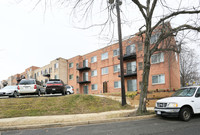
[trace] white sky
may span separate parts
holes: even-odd
[[[17,5],[16,0],[0,0],[0,63],[0,81],[7,78],[12,75],[23,72],[27,68],[31,66],[36,66],[41,67],[47,64],[51,61],[59,57],[62,57],[67,59],[78,55],[82,55],[93,51],[108,45],[108,41],[104,41],[100,39],[98,35],[101,30],[97,28],[93,28],[88,30],[83,30],[74,28],[72,24],[69,20],[69,15],[67,10],[63,7],[54,7],[52,11],[47,11],[44,16],[44,8],[41,4],[33,11],[34,3],[27,0],[25,0]],[[135,16],[140,13],[136,10],[132,21],[128,27],[123,27],[123,37],[135,33],[141,25],[141,21],[139,17]],[[133,16],[133,12],[124,13],[128,18]]]

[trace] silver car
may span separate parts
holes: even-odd
[[[38,81],[34,79],[22,79],[18,85],[18,91],[20,94],[21,95],[37,95],[39,96],[43,93],[45,93],[45,90],[41,83],[41,82]]]
[[[15,98],[19,96],[19,92],[18,91],[17,86],[7,86],[1,89],[0,90],[0,96],[4,96],[15,97]]]

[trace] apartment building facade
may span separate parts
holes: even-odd
[[[106,47],[82,56],[78,56],[68,59],[68,84],[74,86],[75,93],[88,94],[108,93],[119,92],[121,91],[120,73],[119,48],[118,43],[111,45]],[[151,65],[149,79],[149,87],[148,85],[149,90],[162,89],[175,89],[180,88],[180,78],[179,57],[177,53],[173,52],[159,52],[152,55],[151,60]],[[142,77],[143,71],[143,59],[144,55],[143,48],[144,50],[144,45],[139,37],[132,37],[123,41],[123,53],[124,67],[125,87],[126,91],[137,91],[141,90]]]
[[[58,58],[56,59],[51,61],[50,64],[46,65],[35,70],[34,69],[33,75],[34,73],[33,78],[34,78],[41,82],[43,84],[44,84],[50,79],[60,79],[66,84],[68,83],[67,72],[68,71],[67,68],[67,60],[63,58]]]

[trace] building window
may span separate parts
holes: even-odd
[[[45,69],[45,72],[43,73],[48,74],[48,69]]]
[[[153,75],[152,78],[152,84],[164,84],[165,82],[165,75],[163,74],[159,74],[161,75]]]
[[[57,69],[58,67],[58,63],[55,63],[54,65],[54,69]]]
[[[91,89],[93,90],[97,90],[97,86],[98,88],[97,84],[92,84],[91,88],[92,87]]]
[[[113,56],[118,56],[119,54],[119,48],[114,50],[113,51]]]
[[[114,84],[114,88],[121,88],[121,81],[115,81]]]
[[[41,70],[41,75],[43,75],[43,70]]]
[[[97,76],[97,70],[93,70],[91,73],[92,78],[93,76]]]
[[[137,91],[137,80],[135,79],[131,79],[133,80],[127,80],[127,91]]]
[[[97,62],[97,56],[93,56],[92,58],[91,56],[91,63],[93,63]]]
[[[143,47],[142,43],[138,43],[138,52],[141,51],[142,51]]]
[[[150,40],[150,44],[153,44],[157,42],[158,38],[159,37],[161,33],[159,32],[151,36]]]
[[[116,72],[120,72],[120,64],[116,65],[114,65],[114,74]]]
[[[137,72],[136,65],[136,61],[132,61],[134,62],[128,62],[127,65],[126,73],[129,74],[136,73]]]
[[[56,75],[55,74],[54,79],[59,79],[58,75]]]
[[[69,68],[73,68],[73,63],[69,63]]]
[[[143,62],[139,62],[138,64],[139,70],[143,70]]]
[[[40,72],[37,72],[37,76],[40,76]]]
[[[107,74],[108,74],[108,67],[104,67],[106,68],[102,68],[102,75]]]
[[[73,78],[73,74],[69,75],[69,80],[72,80]]]
[[[49,68],[49,73],[52,73],[52,68]]]
[[[133,44],[126,47],[126,55],[129,55],[135,53],[135,44]]]
[[[159,53],[157,54],[153,54],[151,57],[151,64],[154,64],[164,62],[164,53]]]
[[[108,59],[108,52],[101,54],[101,60],[102,60]]]
[[[89,79],[88,72],[84,72],[83,75],[83,81],[89,81]]]

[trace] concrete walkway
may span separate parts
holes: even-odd
[[[69,115],[64,115],[46,116],[42,116],[26,117],[8,118],[0,119],[0,131],[11,130],[22,129],[39,128],[59,126],[70,126],[88,124],[92,124],[108,122],[116,122],[130,120],[137,120],[142,119],[155,117],[155,115],[133,116],[135,115],[136,109],[131,109],[133,110],[125,110],[113,111],[98,113],[81,114]]]

